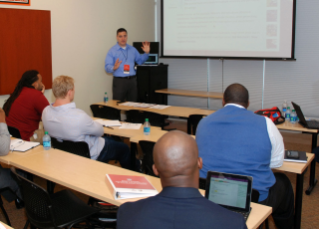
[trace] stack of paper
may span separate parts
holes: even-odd
[[[171,106],[165,105],[157,105],[150,107],[153,109],[158,109],[162,110],[167,108]]]
[[[119,129],[135,129],[137,130],[141,128],[142,124],[128,123],[123,123]]]
[[[121,124],[119,120],[108,120],[96,119],[95,121],[99,123],[103,126],[107,126],[105,127],[109,126],[110,127],[121,126]]]

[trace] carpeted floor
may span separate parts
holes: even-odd
[[[319,228],[319,218],[317,215],[317,210],[319,207],[319,185],[317,185],[309,197],[305,194],[303,195],[302,218],[301,229],[315,229]],[[311,148],[311,135],[303,134],[299,133],[283,132],[282,133],[285,143],[285,149],[300,150],[310,152]],[[23,228],[26,220],[24,209],[16,210],[14,202],[10,203],[6,202],[4,199],[4,206],[7,211],[9,216],[12,223],[12,228]],[[186,129],[186,123],[184,122],[173,121],[167,128],[176,128],[185,131]],[[293,187],[295,187],[296,181],[296,175],[291,173],[286,173],[289,178],[291,182]],[[304,180],[304,191],[307,189],[309,180],[309,168],[305,175]],[[34,181],[44,187],[46,187],[46,181],[43,179],[35,176]],[[82,200],[86,201],[88,200],[88,196],[75,192]],[[316,169],[316,177],[319,178],[319,167],[317,164]],[[273,222],[270,218],[270,228],[276,228]],[[64,189],[64,187],[57,185],[55,191]],[[3,221],[3,217],[0,213],[0,221]]]

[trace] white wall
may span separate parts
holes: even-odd
[[[30,7],[24,6],[0,5],[0,7],[7,8],[15,8],[45,10],[51,10],[52,56],[52,60],[53,78],[62,74],[72,76],[75,80],[75,100],[77,107],[84,110],[89,114],[91,114],[89,106],[91,103],[102,101],[104,92],[108,92],[110,98],[112,98],[112,75],[106,73],[104,69],[104,60],[107,52],[116,42],[116,30],[121,27],[128,29],[128,43],[131,44],[135,41],[154,40],[154,2],[149,0],[118,0],[114,1],[102,0],[32,0]],[[54,99],[51,90],[46,90],[45,95],[51,103]],[[0,97],[0,106],[2,107],[4,102],[10,95],[4,95]]]
[[[319,39],[319,13],[318,15],[319,4],[319,0],[308,0],[306,1],[297,1],[296,16],[295,55],[296,61],[265,61],[265,67],[263,61],[255,60],[235,60],[201,59],[169,59],[163,58],[159,61],[170,65],[169,68],[168,84],[170,88],[186,89],[191,90],[206,90],[218,92],[223,92],[228,85],[236,82],[241,83],[246,86],[250,94],[250,105],[249,109],[254,110],[261,109],[263,103],[265,108],[270,108],[274,106],[281,107],[284,100],[293,101],[300,105],[306,116],[319,118],[319,47],[318,43]],[[208,104],[211,109],[218,109],[222,107],[221,101],[211,99],[207,104],[207,99],[176,96],[169,96],[168,102],[172,105],[179,105],[206,108]],[[158,40],[160,40],[160,0],[157,0],[158,7],[157,28]],[[263,73],[265,73],[265,82],[263,85]],[[264,87],[264,97],[261,95]]]

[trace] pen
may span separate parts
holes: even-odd
[[[107,126],[106,127],[106,128],[114,130],[114,128]]]

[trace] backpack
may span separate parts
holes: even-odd
[[[273,121],[275,125],[280,124],[285,122],[285,118],[282,115],[280,109],[278,107],[274,107],[272,108],[259,110],[255,111],[255,114],[261,115],[269,118]]]

